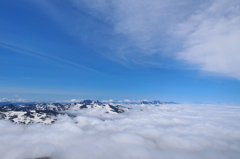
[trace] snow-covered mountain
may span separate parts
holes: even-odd
[[[62,104],[58,103],[53,103],[45,104],[47,103],[38,104],[16,105],[11,104],[3,105],[0,106],[0,119],[10,120],[15,123],[24,124],[41,123],[46,124],[50,124],[54,123],[57,119],[56,118],[57,115],[62,114],[66,114],[71,117],[75,117],[72,115],[67,113],[67,112],[70,108],[79,109],[103,109],[108,113],[113,114],[122,113],[130,109],[119,105],[115,106],[108,104],[104,104],[98,101],[90,100],[85,100],[79,103]]]

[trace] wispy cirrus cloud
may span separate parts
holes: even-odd
[[[240,79],[240,74],[239,69],[240,58],[239,54],[240,50],[238,43],[240,35],[239,23],[240,15],[239,11],[240,3],[238,0],[229,1],[225,0],[199,1],[192,1],[186,0],[182,1],[172,0],[168,1],[158,0],[131,0],[127,1],[121,0],[99,0],[95,1],[79,0],[81,1],[73,0],[69,1],[65,1],[70,12],[66,12],[60,7],[58,2],[41,1],[37,3],[47,10],[47,14],[52,17],[66,29],[69,34],[89,43],[101,53],[112,59],[124,64],[127,63],[132,63],[146,67],[153,66],[161,68],[165,57],[169,57],[176,60],[193,64],[190,68],[198,69],[204,71],[217,73],[226,76]],[[100,49],[104,47],[104,51]],[[168,64],[174,66],[175,64]]]
[[[63,90],[57,90],[43,89],[39,89],[23,88],[2,88],[0,91],[0,93],[12,93],[29,94],[37,94],[54,95],[73,95],[86,96],[84,95],[89,96],[105,96],[109,94],[106,94],[100,93],[85,91],[79,91]]]
[[[239,43],[240,39],[240,2],[235,0],[229,1],[222,0],[220,1],[214,1],[211,5],[204,8],[198,11],[192,15],[185,21],[179,24],[178,32],[184,40],[183,45],[183,50],[178,53],[177,57],[186,61],[193,64],[199,64],[199,69],[204,71],[215,72],[228,76],[240,79],[240,47]]]
[[[23,48],[21,48],[7,44],[0,42],[0,47],[14,51],[16,53],[24,54],[25,55],[30,56],[44,60],[53,60],[59,62],[65,63],[66,64],[70,64],[70,65],[84,69],[95,72],[96,73],[102,74],[102,73],[98,71],[93,69],[79,64],[74,62],[63,59],[59,57],[55,56],[54,55],[41,52],[30,50]]]

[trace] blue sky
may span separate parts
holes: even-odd
[[[129,99],[141,100],[142,99],[187,102],[240,103],[240,42],[240,2],[236,0],[230,2],[226,0],[196,1],[185,0],[181,1],[171,0],[167,2],[160,0],[131,0],[127,1],[121,0],[61,0],[11,1],[3,0],[0,3],[0,98],[14,99],[19,98],[33,100],[49,101],[71,99],[84,99],[88,98],[101,100],[106,99],[120,100]]]

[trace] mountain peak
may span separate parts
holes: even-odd
[[[85,104],[89,105],[90,104],[102,104],[102,103],[98,101],[92,100],[86,99],[88,100],[85,100],[79,103],[81,104]]]

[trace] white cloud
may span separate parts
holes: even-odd
[[[151,158],[155,159],[162,158],[181,158],[188,159],[192,158],[196,159],[221,158],[227,158],[238,159],[240,154],[240,149],[239,145],[240,139],[240,131],[239,116],[240,110],[239,106],[205,105],[163,105],[159,107],[149,106],[132,105],[132,109],[127,114],[117,114],[113,115],[101,113],[91,110],[78,110],[78,116],[72,120],[67,116],[58,116],[59,120],[54,125],[47,125],[35,124],[26,126],[13,124],[9,121],[0,120],[0,158],[4,158],[13,159],[17,158],[21,159],[28,158],[50,157],[53,159],[62,159],[101,158],[127,158],[146,159]]]
[[[114,101],[113,99],[108,99],[110,100],[103,100],[100,102],[106,103],[110,103]]]
[[[103,100],[100,102],[106,103],[110,101],[107,100]]]
[[[127,99],[125,99],[124,102],[131,102],[131,100]]]
[[[123,57],[128,59],[134,57],[133,61],[137,64],[144,64],[139,53],[142,53],[145,57],[156,53],[165,54],[169,48],[182,47],[184,49],[177,54],[170,54],[174,58],[184,60],[192,64],[198,64],[197,68],[203,71],[219,73],[223,75],[240,79],[240,72],[238,68],[240,68],[240,47],[239,43],[240,39],[240,2],[237,0],[227,1],[229,0],[199,1],[193,2],[186,0],[181,2],[173,0],[170,1],[154,0],[147,1],[143,0],[135,0],[125,1],[121,0],[113,1],[107,1],[101,0],[95,3],[83,1],[90,9],[93,15],[100,18],[104,17],[105,20],[113,24],[115,33],[125,35],[131,43],[130,47],[125,44],[124,48],[120,54]],[[171,34],[176,27],[178,27],[177,32],[182,34],[183,44],[177,42],[179,37],[175,34]],[[132,48],[134,45],[137,49],[129,51],[128,47]],[[152,63],[155,65],[156,61],[150,61],[148,65]],[[131,56],[132,53],[136,55]],[[113,8],[112,10],[108,8]],[[138,52],[137,54],[133,52]]]
[[[179,25],[178,33],[182,35],[185,40],[184,43],[184,49],[178,55],[179,58],[187,61],[194,64],[199,64],[199,69],[205,71],[216,72],[228,76],[240,79],[240,47],[239,43],[240,39],[240,2],[235,0],[231,1],[222,0],[220,1],[216,1],[211,5],[201,10],[194,14],[187,20]]]
[[[59,102],[62,103],[60,102],[69,103],[77,103],[83,101],[85,99],[71,99],[67,100],[57,100],[54,102]]]
[[[156,67],[164,67],[165,56],[192,64],[191,68],[198,69],[204,71],[218,73],[223,75],[240,79],[240,72],[238,68],[240,67],[240,49],[238,43],[240,35],[240,31],[239,27],[240,23],[240,4],[239,0],[214,0],[210,1],[204,0],[193,1],[187,0],[180,1],[174,0],[167,1],[161,0],[101,0],[70,0],[70,5],[82,13],[82,11],[98,20],[97,22],[90,19],[83,18],[82,15],[77,12],[68,13],[56,4],[48,1],[37,1],[37,3],[42,5],[44,10],[57,21],[63,25],[68,32],[72,35],[97,47],[104,48],[104,55],[125,65],[132,63],[147,67],[151,66]],[[85,19],[85,25],[82,25],[82,19]],[[93,28],[97,31],[93,32],[89,28]],[[101,48],[96,51],[101,53]],[[165,63],[168,67],[169,64]]]
[[[109,102],[113,102],[115,100],[111,99],[110,98]]]
[[[119,57],[124,58],[128,57],[129,58],[128,54],[138,50],[139,53],[150,55],[157,51],[161,50],[165,42],[161,38],[166,37],[166,32],[168,31],[169,27],[173,28],[173,26],[170,26],[178,15],[173,13],[180,10],[188,5],[187,3],[178,2],[177,0],[163,1],[165,0],[151,0],[147,1],[143,0],[131,0],[127,1],[123,0],[99,0],[95,1],[83,0],[79,1],[75,0],[71,0],[74,7],[85,11],[89,14],[93,16],[103,22],[112,25],[111,34],[117,35],[121,35],[125,36],[126,43],[121,42],[118,46],[115,51]],[[130,48],[134,48],[134,50],[128,49]],[[185,15],[185,11],[183,14]]]
[[[82,101],[82,99],[71,99],[70,102],[78,102]]]

